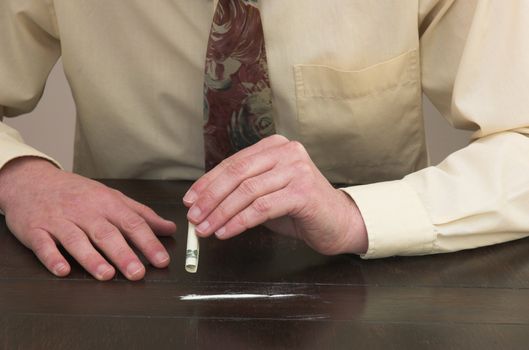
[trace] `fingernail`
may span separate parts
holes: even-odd
[[[196,227],[196,231],[198,231],[200,233],[205,233],[205,229],[206,230],[208,229],[210,225],[208,221],[206,221],[208,220],[204,221],[199,225]]]
[[[98,279],[105,279],[110,276],[108,276],[110,271],[112,271],[113,268],[110,266],[106,264],[102,264],[98,266],[96,273]]]
[[[192,203],[197,199],[197,195],[195,191],[191,190],[189,190],[185,195],[183,198],[183,201],[188,203]]]
[[[215,234],[218,238],[222,238],[225,234],[226,232],[226,228],[224,227],[222,227],[216,231]]]
[[[53,273],[58,276],[67,269],[67,268],[66,264],[62,263],[58,263],[53,269]]]
[[[167,262],[165,261],[169,260],[169,255],[167,253],[163,252],[160,252],[156,253],[154,258],[155,260],[156,261],[161,264]]]
[[[143,265],[137,262],[131,262],[127,267],[126,271],[129,277],[134,277],[144,269]]]
[[[201,214],[201,211],[199,207],[195,206],[191,208],[189,212],[189,218],[196,221],[198,220]]]

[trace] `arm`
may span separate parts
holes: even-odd
[[[526,2],[516,1],[507,3],[490,0],[486,1],[424,1],[421,16],[422,77],[424,91],[453,126],[474,131],[472,144],[452,154],[440,164],[406,176],[403,180],[346,189],[358,204],[366,222],[369,235],[369,250],[365,256],[369,258],[397,255],[411,255],[447,252],[493,244],[529,236],[529,107],[529,47],[527,43],[529,10]]]
[[[172,234],[175,229],[174,223],[162,219],[147,207],[97,182],[60,170],[51,158],[25,144],[15,130],[0,122],[0,210],[5,214],[7,224],[13,234],[25,245],[32,250],[45,266],[57,276],[66,276],[70,270],[70,265],[57,248],[60,243],[85,269],[98,279],[107,280],[114,276],[116,270],[107,260],[111,261],[127,278],[134,280],[141,279],[145,273],[144,266],[125,240],[125,236],[142,251],[150,262],[157,267],[166,267],[169,263],[169,255],[154,234],[153,230],[160,234]],[[0,117],[13,116],[33,110],[39,99],[48,74],[60,55],[59,33],[54,18],[50,0],[2,0],[0,6]]]
[[[49,72],[60,56],[60,46],[57,32],[49,14],[49,9],[46,1],[1,1],[0,6],[0,45],[2,49],[0,53],[0,120],[4,117],[12,117],[31,111],[36,105],[42,93]],[[0,170],[8,162],[15,158],[25,156],[35,156],[47,159],[55,163],[51,158],[25,144],[17,131],[0,122]]]
[[[437,167],[429,167],[399,180],[346,188],[353,201],[347,204],[332,192],[299,144],[276,138],[273,142],[267,139],[234,156],[196,182],[183,200],[190,208],[188,216],[202,236],[230,237],[260,223],[265,223],[283,233],[303,239],[319,252],[330,254],[348,252],[361,254],[368,245],[364,258],[372,258],[399,255],[417,255],[461,250],[529,236],[529,137],[529,84],[529,49],[527,45],[529,13],[526,3],[519,2],[506,4],[495,0],[475,2],[467,1],[421,1],[420,19],[423,89],[455,127],[475,130],[474,142],[464,149],[453,154]],[[270,181],[281,177],[282,182]]]

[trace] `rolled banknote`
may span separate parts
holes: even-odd
[[[189,222],[188,225],[188,232],[186,253],[185,268],[187,272],[192,273],[196,273],[198,268],[199,256],[199,243],[198,238],[195,232],[195,226]]]

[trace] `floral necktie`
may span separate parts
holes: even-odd
[[[206,171],[211,169],[227,157],[267,136],[275,133],[272,110],[272,99],[267,64],[262,24],[256,0],[219,0],[215,11],[208,44],[206,58],[204,93],[204,137],[206,158],[205,163]]]

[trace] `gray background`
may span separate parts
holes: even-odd
[[[66,170],[71,170],[72,166],[75,119],[75,106],[60,61],[54,68],[49,78],[42,100],[33,112],[16,118],[5,118],[4,122],[19,130],[27,143],[58,160]],[[449,154],[465,146],[470,138],[470,132],[455,130],[448,123],[435,109],[425,97],[424,102],[424,110],[426,125],[426,131],[431,162],[433,164],[437,164]]]

